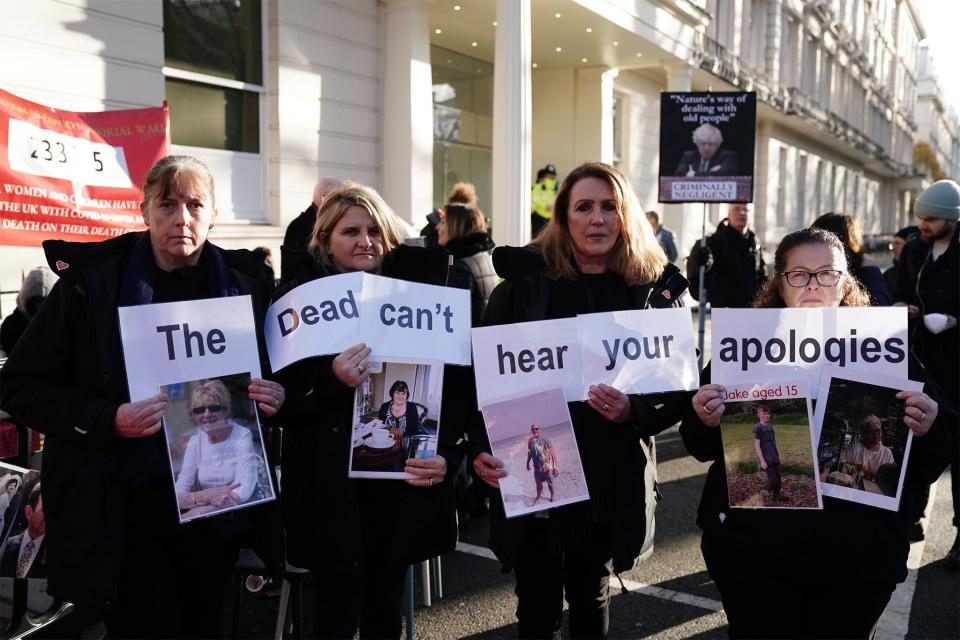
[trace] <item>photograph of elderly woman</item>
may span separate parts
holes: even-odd
[[[443,386],[443,363],[436,361],[389,360],[370,363],[369,374],[356,389],[354,399],[353,427],[348,476],[356,478],[407,479],[415,477],[403,471],[408,458],[431,458],[436,454],[440,424],[441,393]]]
[[[898,503],[911,441],[912,433],[904,422],[905,401],[895,398],[900,389],[836,377],[831,377],[826,398],[821,389],[821,402],[825,402],[819,438],[818,455],[825,494],[880,506],[871,496],[883,497],[893,505]]]
[[[275,491],[267,468],[265,451],[258,417],[253,402],[248,396],[251,374],[243,373],[167,385],[160,389],[170,400],[163,420],[181,523],[275,499]]]
[[[484,405],[481,409],[493,455],[503,462],[508,475],[498,481],[506,516],[509,518],[590,499],[567,401],[561,388],[552,388]]]
[[[823,507],[816,480],[810,412],[807,398],[794,398],[784,399],[770,398],[765,400],[726,401],[721,421],[721,436],[723,445],[729,503],[731,507],[818,509]]]

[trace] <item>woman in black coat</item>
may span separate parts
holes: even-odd
[[[457,261],[459,266],[466,268],[470,274],[472,321],[473,326],[479,326],[488,300],[497,283],[497,279],[491,256],[491,252],[495,246],[488,232],[483,214],[475,205],[455,204],[448,204],[437,228],[439,245],[444,247]]]
[[[313,570],[316,600],[315,637],[350,638],[359,629],[361,638],[399,638],[401,633],[401,595],[407,566],[452,549],[457,538],[452,489],[446,478],[448,466],[455,468],[461,460],[456,445],[471,404],[469,397],[455,398],[449,393],[452,367],[446,367],[438,456],[426,459],[406,459],[403,470],[416,477],[405,482],[348,478],[347,454],[351,447],[353,398],[356,387],[369,376],[367,359],[371,351],[361,342],[333,357],[314,357],[290,365],[276,374],[287,388],[282,459],[282,501],[290,562]],[[279,292],[328,275],[363,270],[409,281],[443,285],[451,278],[447,251],[402,245],[381,198],[372,188],[349,182],[328,194],[319,211],[308,251],[288,254],[292,277]]]
[[[656,466],[652,457],[652,436],[676,423],[683,414],[687,394],[627,395],[606,384],[590,386],[588,401],[568,403],[591,500],[551,509],[547,518],[532,515],[506,519],[499,498],[491,506],[491,548],[505,564],[512,565],[516,573],[517,613],[520,637],[559,637],[565,594],[570,610],[570,634],[576,638],[603,638],[608,633],[609,575],[631,569],[651,549]],[[529,248],[497,248],[493,261],[505,281],[494,290],[486,310],[485,326],[569,317],[579,314],[675,305],[687,282],[667,260],[624,176],[612,166],[590,162],[570,172],[557,195],[554,217]],[[477,454],[473,465],[479,476],[494,489],[506,474],[501,463],[487,451]],[[481,429],[470,440],[486,439]]]
[[[942,410],[934,399],[921,392],[901,392],[898,396],[906,404],[904,423],[914,434],[899,513],[824,496],[822,510],[796,510],[730,509],[719,425],[724,409],[724,386],[710,381],[709,364],[701,376],[704,385],[693,396],[680,430],[687,449],[700,461],[713,463],[708,472],[696,520],[703,532],[701,547],[707,568],[721,594],[732,638],[868,638],[871,634],[895,587],[907,577],[906,561],[909,548],[907,533],[915,488],[936,481],[956,447],[956,416]],[[791,233],[782,240],[775,254],[775,274],[758,294],[756,308],[869,306],[869,296],[848,269],[844,246],[832,232],[812,228]],[[924,380],[913,360],[909,371],[910,379]]]
[[[118,325],[118,307],[250,294],[259,336],[273,282],[263,274],[262,258],[247,250],[222,250],[206,240],[216,216],[212,175],[203,163],[189,156],[171,156],[158,160],[145,179],[141,209],[148,230],[96,243],[43,242],[49,264],[61,276],[2,370],[2,405],[19,423],[45,434],[42,493],[50,595],[102,611],[111,637],[219,637],[223,594],[243,540],[253,532],[253,513],[262,507],[181,525],[161,422],[168,399],[162,394],[132,403],[129,398]],[[284,400],[283,388],[275,382],[253,379],[248,392],[264,417],[274,416]],[[269,371],[261,342],[261,370]]]

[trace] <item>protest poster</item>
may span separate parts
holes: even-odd
[[[905,401],[895,398],[900,391],[922,391],[923,384],[903,378],[872,372],[846,370],[832,366],[823,368],[815,417],[818,445],[817,453],[820,469],[821,488],[824,495],[894,511],[898,511],[913,437],[913,432],[904,424]]]
[[[29,497],[35,486],[39,489],[37,482],[39,475],[38,471],[0,462],[0,558],[6,561],[5,545],[8,538],[17,536],[22,532],[36,507],[36,504],[30,505]],[[8,562],[0,561],[0,576],[11,577],[17,577],[10,569],[16,568],[16,561],[10,567]],[[31,506],[31,514],[24,514],[24,506]]]
[[[151,166],[169,152],[169,115],[166,107],[86,113],[71,112],[38,104],[0,90],[0,245],[39,246],[43,240],[53,237],[73,241],[97,241],[144,227],[139,207],[142,197],[140,187]]]
[[[179,520],[181,524],[200,518],[208,517],[274,500],[276,496],[268,466],[261,428],[255,402],[247,396],[252,374],[246,372],[162,385],[159,390],[167,395],[168,403],[163,419],[168,455],[176,494]]]
[[[661,92],[659,202],[670,203],[693,202],[752,202],[756,120],[756,92]]]
[[[814,400],[817,396],[821,370],[825,365],[834,365],[842,369],[881,373],[903,379],[907,379],[907,312],[905,307],[874,307],[862,308],[833,307],[829,308],[737,309],[716,308],[712,312],[711,345],[711,383],[734,384],[744,379],[771,382],[806,379]]]
[[[407,458],[431,458],[436,455],[439,436],[443,381],[443,363],[439,361],[409,360],[392,358],[383,360],[368,360],[370,373],[355,390],[348,476],[354,478],[395,479],[411,479],[417,477],[404,471]]]
[[[159,386],[243,372],[260,377],[259,351],[250,295],[219,298],[133,306],[119,308],[121,339],[131,401],[142,400],[157,395]]]
[[[651,393],[680,390],[696,390],[699,386],[696,352],[689,311],[682,308],[668,308],[588,314],[577,316],[579,337],[582,386],[580,399],[586,399],[589,385],[603,383],[614,387],[626,394]]]
[[[287,293],[268,308],[265,324],[265,340],[272,368],[276,371],[303,358],[340,353],[345,348],[362,342],[371,348],[373,358],[423,358],[440,360],[449,364],[470,365],[470,298],[468,290],[416,283],[359,272],[335,275],[305,283]]]
[[[542,389],[547,385],[561,388],[568,402],[583,400],[578,321],[575,317],[478,328],[472,330],[474,371],[477,382],[478,407],[520,393]]]
[[[277,371],[296,361],[312,356],[338,353],[360,341],[360,311],[359,307],[363,276],[360,271],[315,279],[294,288],[275,301],[268,309],[264,326],[264,334],[272,370]]]
[[[803,379],[773,383],[739,384],[726,387],[720,426],[730,508],[822,509],[814,442],[814,429],[807,382]]]
[[[564,390],[560,386],[536,391],[530,391],[480,406],[483,416],[493,456],[503,462],[507,476],[498,480],[506,518],[511,518],[590,499]]]

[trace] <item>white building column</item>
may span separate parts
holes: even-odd
[[[757,125],[756,143],[756,166],[753,185],[754,193],[754,200],[752,210],[752,218],[749,223],[755,232],[758,244],[775,247],[779,239],[767,237],[769,228],[776,225],[776,213],[770,205],[770,189],[777,189],[777,185],[770,185],[770,174],[773,160],[770,156],[772,129],[772,122],[768,120],[760,120]],[[803,219],[805,224],[807,218],[813,219],[807,214],[801,211],[801,216],[807,216]],[[816,212],[817,216],[822,212]]]
[[[532,139],[531,82],[531,23],[530,0],[497,0],[493,107],[492,212],[494,241],[499,245],[523,246],[530,238]]]
[[[701,237],[702,225],[704,213],[704,205],[697,203],[664,205],[662,224],[675,232],[678,252],[678,262],[682,267],[684,259],[695,240]],[[687,92],[692,90],[692,80],[693,68],[684,62],[666,66],[667,78],[667,91],[676,92]],[[711,222],[707,220],[707,232],[711,232]]]
[[[387,203],[402,217],[419,229],[425,224],[425,217],[433,209],[433,116],[429,29],[429,10],[432,0],[385,0],[385,40],[383,61],[382,136],[382,194]]]
[[[614,81],[620,70],[603,67],[577,69],[575,87],[576,103],[575,158],[577,164],[588,161],[597,161],[611,164],[613,160],[613,119]]]

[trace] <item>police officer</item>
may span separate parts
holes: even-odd
[[[558,188],[556,167],[552,164],[548,164],[537,172],[536,181],[532,188],[531,234],[534,239],[551,219]]]

